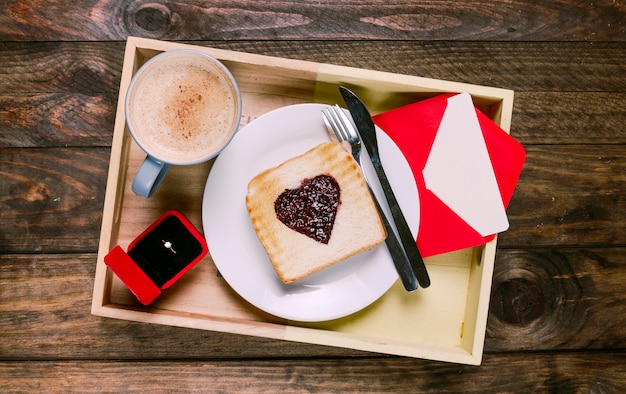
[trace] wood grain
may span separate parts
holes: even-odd
[[[361,393],[446,392],[482,393],[487,392],[549,392],[556,388],[560,391],[582,393],[618,393],[626,390],[626,367],[621,353],[591,354],[583,360],[576,354],[540,354],[522,355],[494,355],[487,357],[481,367],[471,367],[402,358],[304,359],[250,360],[243,364],[236,361],[217,361],[143,362],[129,363],[114,361],[29,362],[16,364],[0,362],[0,372],[5,378],[0,383],[0,390],[15,392],[49,391],[54,392],[127,392],[131,391],[154,392],[231,392],[233,388],[242,393],[311,392],[357,392]]]
[[[235,0],[186,3],[176,2],[91,1],[87,2],[70,2],[66,0],[13,2],[5,5],[0,17],[0,41],[96,41],[123,40],[129,35],[168,40],[244,40],[267,39],[278,40],[301,39],[355,39],[511,41],[625,41],[624,22],[626,8],[621,1],[603,0],[585,4],[574,0],[543,2],[527,0],[501,1],[487,1],[473,0],[454,4],[443,2],[393,2],[374,0],[352,4],[344,4],[333,1],[308,2],[304,1],[273,2],[269,1],[252,2]],[[60,8],[68,12],[56,12]]]
[[[623,291],[623,279],[626,274],[625,249],[619,248],[595,249],[574,249],[504,250],[498,251],[493,280],[490,313],[488,320],[486,348],[487,352],[518,350],[560,349],[564,350],[622,348],[626,347],[626,341],[617,334],[626,324],[626,316],[623,312],[626,296]]]
[[[626,96],[622,90],[614,92],[602,91],[585,93],[573,92],[524,92],[516,93],[514,104],[511,134],[525,145],[540,144],[555,145],[578,144],[596,144],[601,145],[626,143],[626,129],[623,122],[626,117],[626,107],[622,104],[626,101]]]
[[[0,359],[16,360],[122,359],[132,360],[303,357],[348,357],[374,355],[366,352],[222,333],[137,323],[93,316],[89,314],[96,258],[95,254],[59,255],[0,255],[0,322],[4,328],[0,334]],[[622,334],[626,316],[623,312],[626,296],[622,290],[626,267],[623,259],[625,248],[583,249],[498,250],[485,347],[486,353],[561,350],[573,351],[626,348],[626,339]]]
[[[622,64],[626,64],[626,47],[619,45],[520,43],[472,43],[461,45],[457,43],[425,43],[419,46],[400,43],[365,42],[356,49],[350,43],[304,43],[300,44],[271,42],[260,45],[221,43],[218,47],[320,62],[326,62],[471,83],[516,89],[511,133],[524,144],[626,143],[626,129],[622,126],[626,111],[623,105],[626,79]],[[118,43],[40,43],[33,45],[13,43],[0,45],[0,66],[6,70],[6,78],[0,79],[0,146],[27,147],[62,146],[105,146],[110,144],[124,47]],[[537,64],[536,59],[550,57],[551,63]],[[407,63],[400,59],[416,59]]]
[[[0,231],[0,253],[10,253],[18,251],[27,251],[31,253],[47,253],[71,250],[76,251],[95,251],[97,248],[109,157],[109,149],[72,149],[68,148],[24,149],[10,149],[2,148],[0,152],[0,217],[3,225]]]
[[[0,137],[0,146],[9,147],[48,147],[93,146],[110,147],[113,131],[117,101],[117,94],[48,93],[22,94],[0,95],[0,129],[4,130]]]
[[[5,74],[0,80],[0,94],[5,95],[27,93],[80,93],[89,95],[118,92],[124,52],[124,43],[108,43],[107,45],[52,42],[31,44],[19,43],[6,43],[0,42],[0,64]]]
[[[517,92],[623,92],[626,88],[626,75],[623,71],[626,63],[626,47],[625,43],[599,42],[510,42],[406,41],[362,41],[356,45],[352,41],[209,41],[187,42],[197,45],[266,55],[334,64],[511,89]],[[125,43],[116,42],[90,43],[58,42],[0,43],[0,64],[7,75],[0,80],[0,92],[5,94],[9,92],[58,92],[101,93],[118,91]]]
[[[527,158],[517,187],[507,212],[511,224],[510,229],[499,237],[498,243],[499,247],[509,247],[517,245],[533,245],[534,247],[556,245],[574,245],[579,246],[610,245],[621,246],[626,245],[626,233],[623,226],[626,212],[626,197],[623,186],[626,181],[626,151],[622,145],[526,145]]]

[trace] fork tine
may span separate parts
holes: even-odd
[[[325,123],[328,129],[332,130],[336,137],[338,141],[338,142],[342,142],[343,140],[342,136],[340,134],[334,118],[330,112],[332,112],[327,108],[326,108],[322,110],[322,116]]]
[[[335,112],[339,120],[345,133],[346,140],[355,139],[359,139],[358,133],[352,124],[350,120],[344,111],[337,105],[335,105]]]
[[[343,147],[347,151],[352,153],[353,157],[357,158],[355,149],[358,149],[353,145],[354,140],[351,136],[339,114],[343,112],[339,106],[335,105],[334,108],[330,106],[322,110],[322,116],[327,128],[332,130],[337,140]]]
[[[330,107],[329,111],[332,115],[333,121],[342,137],[342,140],[347,141],[349,136],[345,129],[345,127],[342,122],[340,117],[339,116],[338,112],[341,111],[337,105]]]
[[[336,107],[329,107],[328,112],[330,116],[331,125],[334,126],[335,132],[339,134],[337,139],[340,141],[347,141],[348,137],[340,118],[338,116]]]
[[[342,109],[338,105],[334,105],[325,109],[330,125],[333,130],[339,141],[345,141],[350,142],[351,138],[355,138],[355,133],[350,129],[352,125]]]

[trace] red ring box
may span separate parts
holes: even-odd
[[[137,298],[143,305],[148,305],[161,294],[162,290],[167,289],[188,271],[208,253],[208,248],[204,237],[184,215],[178,211],[171,210],[162,215],[149,227],[130,243],[126,252],[118,245],[105,256],[104,261]]]

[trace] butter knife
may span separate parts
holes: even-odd
[[[426,288],[430,286],[430,278],[422,257],[417,247],[415,239],[412,234],[387,178],[381,162],[378,150],[378,145],[374,123],[368,110],[359,98],[351,91],[341,85],[340,91],[352,116],[363,143],[368,153],[389,205],[394,223],[401,241],[419,284],[422,288]]]

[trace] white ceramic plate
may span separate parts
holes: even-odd
[[[310,322],[330,320],[346,316],[368,306],[388,290],[398,277],[388,251],[384,243],[367,251],[322,270],[299,281],[286,285],[277,276],[250,222],[245,203],[248,182],[260,172],[304,152],[329,139],[321,114],[324,104],[301,104],[282,108],[263,115],[240,130],[215,161],[205,187],[203,202],[203,226],[210,253],[220,273],[231,287],[248,302],[266,312],[285,319]],[[409,166],[399,149],[383,131],[377,129],[381,159],[400,205],[415,237],[419,222],[419,206],[416,185]],[[370,181],[377,179],[364,149],[364,163],[369,163],[365,173]],[[388,210],[381,188],[377,183],[371,183],[384,208]]]

